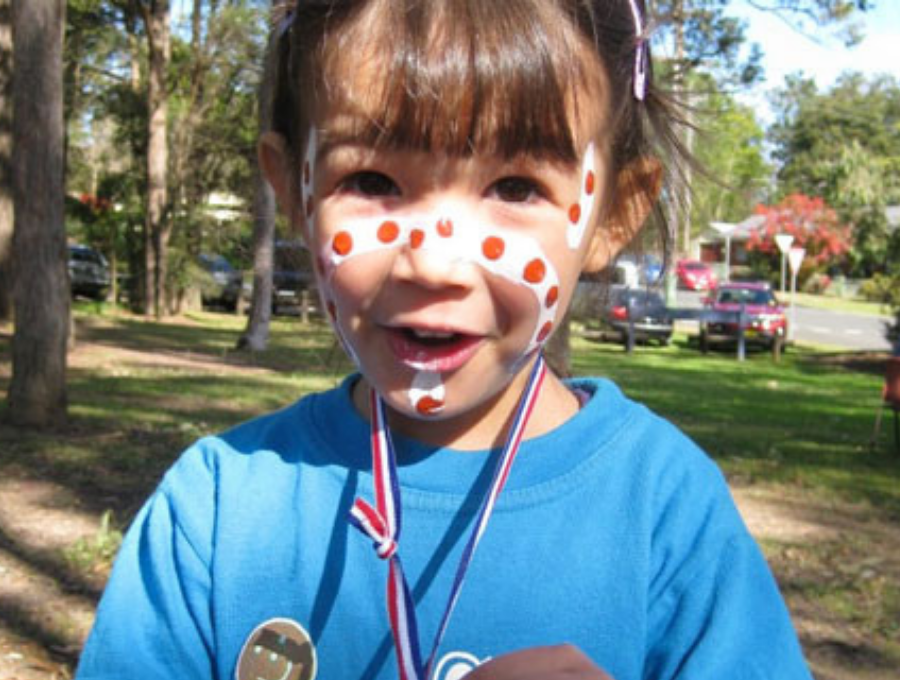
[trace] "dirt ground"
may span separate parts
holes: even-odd
[[[802,491],[765,486],[736,486],[733,495],[752,533],[763,547],[786,598],[816,680],[899,680],[898,660],[869,643],[872,626],[892,627],[894,637],[899,621],[873,621],[876,598],[897,597],[896,584],[900,582],[900,528],[869,508],[805,495]],[[68,548],[101,535],[101,518],[64,487],[14,467],[0,478],[0,621],[0,680],[62,680],[71,677],[78,654],[92,623],[94,609],[106,577],[105,565],[73,579],[64,555]],[[105,346],[101,352],[87,344],[76,351],[73,361],[84,368],[101,359],[108,364],[115,349]],[[849,612],[828,602],[835,589],[817,589],[816,584],[836,583],[854,594]],[[213,369],[204,357],[187,355],[165,358],[201,372]],[[136,357],[134,350],[122,350],[130,361],[160,361],[159,356]]]

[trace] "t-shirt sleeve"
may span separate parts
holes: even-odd
[[[733,680],[766,680],[772,678],[787,680],[810,680],[810,676],[784,603],[762,555],[751,538],[736,536],[723,545],[719,554],[709,556],[709,564],[681,582],[672,586],[651,608],[649,629],[655,632],[646,660],[645,678],[656,680],[672,679],[691,680],[729,678]]]
[[[663,506],[654,534],[656,571],[651,584],[648,612],[648,637],[644,677],[648,680],[770,680],[811,680],[797,637],[776,582],[760,550],[741,519],[720,472],[711,463],[699,465],[686,474],[669,473],[665,479],[660,499]]]
[[[109,582],[100,603],[95,624],[84,650],[76,676],[77,680],[121,679],[140,680],[207,680],[213,678],[213,637],[210,612],[210,568],[213,493],[212,476],[199,450],[188,452],[170,472],[136,517],[123,542]]]

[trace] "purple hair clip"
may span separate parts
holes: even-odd
[[[287,9],[276,25],[275,34],[279,41],[286,34],[289,32],[295,17],[295,9],[292,7]]]
[[[634,21],[636,42],[633,81],[634,95],[637,100],[643,101],[646,95],[647,83],[647,67],[648,53],[646,40],[644,34],[644,29],[640,9],[638,5],[638,0],[629,0],[630,6]]]

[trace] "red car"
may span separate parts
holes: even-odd
[[[787,335],[787,321],[785,311],[773,293],[768,283],[747,282],[722,284],[706,304],[709,313],[706,319],[701,325],[701,344],[705,346],[726,342],[734,342],[738,336],[738,323],[737,316],[742,308],[745,316],[744,327],[744,336],[746,344],[756,344],[771,348],[777,344],[782,349]]]
[[[690,290],[698,290],[702,291],[715,289],[718,283],[716,275],[708,265],[698,260],[689,260],[686,259],[677,261],[676,268],[676,274],[679,285],[683,288]]]

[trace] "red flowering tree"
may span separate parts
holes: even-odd
[[[745,245],[750,253],[757,253],[768,261],[773,271],[778,271],[780,254],[774,237],[778,234],[790,234],[795,238],[792,247],[804,248],[806,253],[799,277],[803,281],[811,275],[842,264],[851,246],[851,231],[849,226],[842,224],[836,212],[826,204],[822,198],[807,196],[803,194],[791,194],[774,206],[758,205],[754,212],[766,219],[752,234]]]

